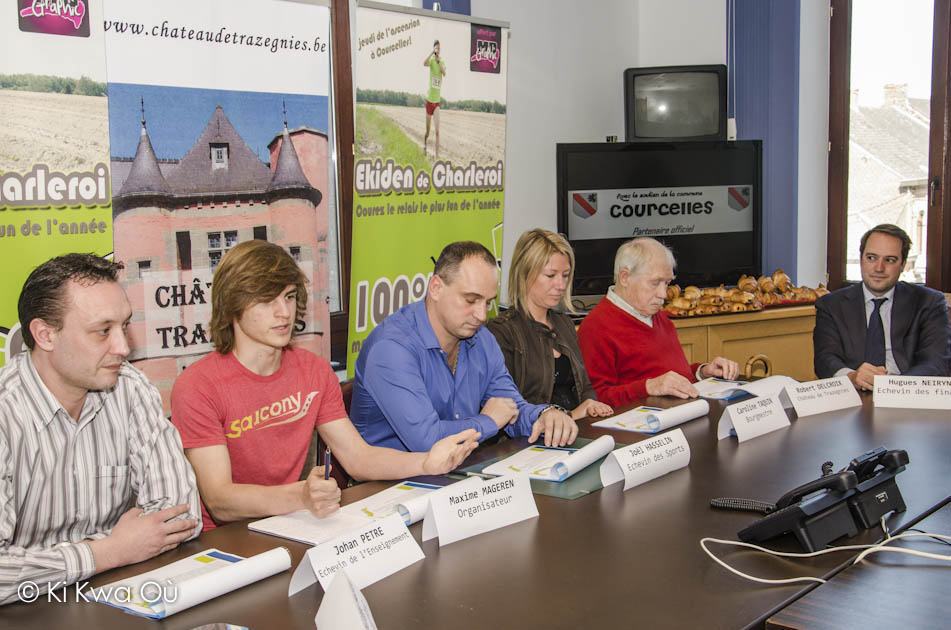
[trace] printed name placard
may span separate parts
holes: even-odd
[[[289,587],[290,596],[318,580],[326,592],[335,573],[341,569],[346,569],[349,578],[355,587],[361,589],[402,569],[424,558],[423,552],[408,530],[400,514],[395,514],[374,522],[332,539],[309,550],[293,575]]]
[[[730,436],[731,432],[737,436],[739,443],[790,425],[790,422],[777,395],[772,395],[748,400],[728,406],[723,412],[719,421],[717,435],[719,440]]]
[[[858,393],[847,376],[842,376],[823,379],[797,384],[791,384],[785,387],[781,395],[784,406],[791,406],[784,404],[788,401],[800,417],[857,406],[862,404]]]
[[[884,375],[875,375],[874,381],[873,404],[877,407],[894,407],[924,409],[938,409],[947,410],[951,409],[951,377]]]
[[[423,541],[438,537],[441,546],[538,516],[538,512],[531,489],[528,475],[519,474],[504,476],[489,480],[473,477],[430,494],[430,501],[423,525]]]
[[[322,599],[315,618],[316,627],[322,630],[378,630],[365,597],[360,590],[355,587],[347,576],[346,569],[340,569],[334,574],[329,587]]]
[[[600,473],[603,487],[624,480],[624,491],[633,487],[654,479],[670,472],[687,466],[690,459],[690,449],[682,430],[678,428],[653,438],[639,442],[623,448],[612,451],[601,465]]]

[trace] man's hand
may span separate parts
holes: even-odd
[[[700,372],[704,378],[717,377],[732,380],[737,378],[739,374],[739,367],[737,363],[731,360],[721,357],[716,357],[709,363],[703,366]]]
[[[436,442],[427,454],[423,464],[423,473],[430,475],[445,474],[457,468],[478,445],[478,440],[481,434],[474,429],[468,429],[459,433],[448,436]]]
[[[170,520],[188,512],[188,504],[181,504],[146,514],[141,509],[136,507],[130,509],[121,516],[112,531],[107,537],[89,542],[94,555],[98,572],[143,561],[172,549],[190,536],[197,524],[197,520],[191,518]]]
[[[531,434],[527,442],[533,443],[543,432],[545,436],[544,443],[547,446],[562,446],[573,443],[578,433],[578,427],[574,420],[568,415],[556,409],[550,408],[541,414],[533,425]]]
[[[868,363],[862,363],[857,370],[851,372],[847,375],[852,382],[856,389],[869,391],[873,389],[875,375],[886,375],[887,371],[885,367],[881,366],[875,366]]]
[[[699,393],[690,381],[682,375],[674,371],[669,371],[662,375],[646,381],[646,388],[649,395],[654,396],[671,395],[682,399],[691,398],[696,398]]]
[[[339,509],[341,493],[336,481],[332,478],[324,480],[324,466],[315,466],[310,472],[302,487],[304,506],[316,516],[320,518],[326,517]]]
[[[507,425],[515,422],[518,417],[518,409],[514,400],[510,398],[494,397],[488,400],[480,413],[488,416],[493,419],[497,426],[500,430]]]
[[[586,399],[570,413],[573,420],[579,420],[589,416],[594,417],[605,417],[614,414],[613,408],[606,404],[593,399]]]

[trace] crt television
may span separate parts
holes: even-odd
[[[576,260],[573,293],[577,295],[602,295],[613,282],[613,263],[616,250],[625,241],[638,236],[652,236],[672,249],[677,260],[676,282],[681,285],[711,286],[735,283],[741,274],[761,275],[762,193],[762,141],[756,140],[729,142],[626,143],[561,143],[556,145],[558,229],[573,246]]]
[[[624,72],[625,124],[625,139],[629,142],[727,140],[727,118],[726,114],[727,70],[725,65],[695,65],[637,68],[628,68]]]

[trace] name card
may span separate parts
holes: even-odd
[[[862,404],[858,393],[847,376],[842,376],[796,384],[787,385],[780,396],[785,407],[792,405],[799,417],[858,406]]]
[[[678,428],[660,435],[611,452],[602,464],[600,470],[602,485],[606,486],[624,480],[624,491],[633,487],[654,479],[670,472],[687,466],[690,459],[690,449],[682,430]]]
[[[348,577],[345,568],[337,571],[331,581],[330,586],[321,601],[315,620],[316,627],[322,630],[378,630],[365,597],[360,590],[355,587]]]
[[[745,401],[728,406],[721,415],[717,431],[718,441],[733,434],[737,435],[739,443],[790,425],[790,422],[777,395],[772,395]]]
[[[873,405],[877,407],[893,407],[923,409],[936,409],[947,410],[951,409],[951,377],[884,375],[875,375],[874,380]]]
[[[328,590],[332,577],[341,569],[346,569],[350,580],[356,588],[364,588],[424,558],[423,552],[406,527],[401,516],[394,514],[384,519],[376,521],[332,539],[309,550],[293,575],[289,587],[289,596],[309,586],[317,579],[324,590]]]
[[[538,516],[538,512],[531,489],[529,477],[525,474],[504,476],[489,480],[473,477],[432,493],[423,526],[423,541],[438,537],[441,546]]]

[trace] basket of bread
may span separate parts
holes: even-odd
[[[761,275],[758,279],[747,275],[741,276],[734,288],[722,285],[718,287],[701,289],[695,286],[688,286],[682,289],[679,285],[670,285],[667,290],[667,299],[663,308],[670,316],[679,317],[758,311],[766,307],[813,303],[821,296],[829,292],[822,283],[815,289],[807,287],[795,287],[786,273],[782,269],[778,269],[770,276]]]

